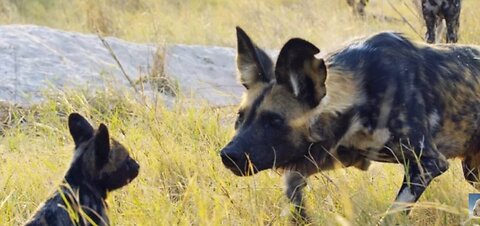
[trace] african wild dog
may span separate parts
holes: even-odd
[[[307,103],[299,100],[291,94],[285,85],[276,85],[276,79],[281,66],[287,66],[285,51],[281,52],[274,72],[273,63],[266,53],[255,45],[243,30],[237,27],[237,66],[239,73],[239,80],[246,89],[235,125],[237,133],[230,143],[221,152],[222,162],[237,176],[249,175],[268,168],[276,168],[285,170],[286,194],[291,201],[295,203],[301,217],[305,218],[306,214],[302,206],[302,198],[301,189],[305,186],[304,177],[321,170],[333,169],[338,165],[353,166],[365,171],[371,163],[366,159],[359,153],[341,147],[336,156],[328,154],[321,145],[310,142],[307,129],[299,124],[302,118],[309,110],[313,109],[321,97],[317,97],[317,101],[312,100]],[[317,162],[305,158],[308,149],[310,154]],[[248,164],[247,157],[252,161],[253,168]],[[289,78],[285,76],[277,80],[282,81]],[[307,49],[301,49],[309,53],[313,51]],[[310,94],[304,97],[309,98]],[[324,61],[314,61],[319,63]]]
[[[323,59],[316,58],[319,49],[307,41],[296,38],[287,42],[281,50],[275,66],[265,53],[257,47],[241,29],[237,28],[238,49],[237,64],[241,82],[246,88],[235,125],[236,133],[229,144],[222,149],[220,154],[224,165],[237,175],[250,175],[269,168],[276,168],[284,171],[287,186],[286,195],[294,203],[299,214],[306,217],[302,199],[302,189],[305,185],[307,177],[321,170],[352,166],[366,170],[371,160],[403,164],[406,174],[393,207],[416,202],[430,182],[449,168],[447,158],[461,157],[464,176],[473,186],[478,183],[480,160],[480,133],[479,129],[480,97],[480,49],[473,46],[449,45],[428,46],[411,42],[400,34],[385,32],[355,41],[343,48],[328,55]]]
[[[459,21],[461,10],[461,0],[421,0],[422,13],[426,24],[427,30],[425,38],[428,43],[433,43],[437,41],[441,32],[437,32],[443,27],[442,21],[445,20],[447,28],[446,43],[456,43],[458,40],[458,34],[460,19]]]
[[[353,13],[356,15],[365,16],[365,8],[369,0],[347,0],[347,4],[351,7],[352,7]]]
[[[59,187],[57,192],[42,205],[32,218],[26,225],[109,225],[109,220],[106,214],[106,205],[105,200],[108,192],[123,187],[133,180],[138,174],[139,170],[139,166],[137,162],[130,157],[126,148],[116,141],[110,138],[108,130],[104,124],[100,124],[99,128],[95,131],[85,118],[76,113],[72,113],[69,117],[68,125],[75,144],[75,153],[71,165],[64,178],[64,184]]]

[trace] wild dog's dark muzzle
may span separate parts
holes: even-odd
[[[140,167],[138,163],[133,159],[129,157],[114,171],[110,173],[101,175],[101,180],[105,188],[107,188],[109,191],[117,189],[124,186],[129,183],[137,177],[139,173],[139,169]]]
[[[128,170],[130,173],[130,178],[133,179],[137,177],[139,172],[140,165],[133,159],[129,158],[129,159],[126,163]]]
[[[228,145],[221,150],[220,155],[222,159],[223,164],[229,169],[237,176],[244,176],[248,170],[248,161],[246,149],[246,143],[242,139],[234,138]]]

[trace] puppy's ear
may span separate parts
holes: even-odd
[[[74,141],[75,145],[75,147],[78,147],[81,143],[86,141],[93,137],[94,131],[93,127],[90,124],[84,117],[77,113],[73,113],[69,115],[68,121],[68,125],[70,133]]]
[[[236,27],[237,41],[237,68],[239,72],[239,79],[242,85],[248,89],[254,85],[258,83],[266,83],[270,82],[272,73],[273,63],[269,56],[262,50],[255,45],[247,34],[240,27]]]
[[[110,141],[108,129],[104,124],[100,124],[100,125],[95,135],[94,141],[94,145],[95,149],[97,166],[101,166],[105,165],[108,161],[109,156],[110,152]]]
[[[299,38],[295,38],[288,41],[281,50],[276,64],[275,73],[277,84],[283,85],[300,100],[306,102],[313,107],[317,105],[326,93],[325,84],[326,77],[327,75],[326,66],[323,59],[318,59],[314,56],[321,51],[316,46],[309,42]]]

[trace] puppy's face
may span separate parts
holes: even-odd
[[[115,140],[110,140],[108,129],[104,124],[100,124],[99,128],[95,131],[85,118],[78,114],[74,113],[69,116],[69,126],[70,132],[75,143],[75,155],[71,166],[70,173],[71,180],[83,180],[79,183],[88,183],[92,186],[102,188],[108,191],[114,190],[124,186],[134,179],[139,174],[139,165],[135,160],[130,157],[126,148]]]

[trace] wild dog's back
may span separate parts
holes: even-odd
[[[366,129],[372,131],[378,128],[389,128],[392,137],[401,138],[413,132],[423,133],[416,128],[412,128],[406,119],[410,118],[422,122],[429,131],[440,152],[448,158],[464,155],[474,132],[478,125],[478,114],[480,110],[480,51],[477,46],[447,45],[432,46],[411,42],[400,34],[388,32],[384,32],[365,39],[358,40],[344,48],[328,56],[326,62],[330,73],[326,80],[327,98],[319,105],[325,109],[331,108],[337,110],[334,105],[354,108]],[[356,84],[351,86],[356,88],[348,90],[335,88],[340,84],[344,86],[346,82],[339,82],[339,77]],[[332,103],[333,96],[346,96],[338,93],[351,92],[355,89],[357,93],[352,93],[352,98],[344,98]],[[339,111],[347,111],[345,108]]]

